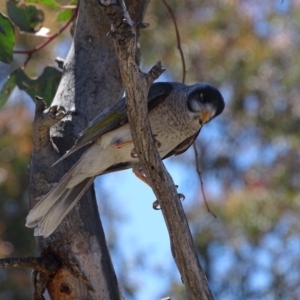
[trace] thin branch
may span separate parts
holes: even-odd
[[[29,268],[34,270],[33,274],[34,290],[34,300],[44,300],[43,294],[46,288],[48,282],[52,277],[59,269],[61,265],[51,254],[46,256],[38,257],[20,257],[0,259],[0,268]]]
[[[174,24],[176,35],[177,43],[177,47],[179,51],[182,63],[182,73],[183,71],[182,83],[185,83],[186,67],[185,60],[183,52],[181,45],[181,41],[179,32],[175,16],[172,9],[169,5],[166,0],[162,0],[167,8],[172,18]],[[199,164],[198,153],[196,148],[196,144],[194,141],[193,145],[195,157],[196,166],[196,170],[198,174],[200,182],[201,190],[207,211],[211,213],[215,218],[217,217],[210,209],[206,197],[204,189],[204,183],[203,183],[201,170],[199,168]]]
[[[214,218],[217,218],[216,214],[210,209],[208,202],[206,198],[205,192],[204,189],[204,184],[202,178],[202,174],[200,168],[199,157],[198,152],[196,147],[196,143],[194,141],[193,145],[194,153],[195,156],[196,170],[199,177],[201,189],[205,205],[208,212],[211,213]]]
[[[30,268],[35,270],[40,273],[44,273],[50,275],[48,276],[55,274],[59,268],[60,267],[60,263],[52,256],[46,256],[42,257],[20,257],[10,258],[0,259],[0,268]]]
[[[186,70],[185,57],[184,59],[183,49],[182,51],[180,36],[176,20],[175,16],[173,12],[173,11],[169,5],[166,0],[162,0],[164,3],[170,14],[173,21],[174,26],[175,28],[177,44],[177,47],[179,51],[182,63],[183,74],[182,75],[182,83],[185,83]]]
[[[208,285],[206,277],[201,267],[186,218],[173,181],[162,162],[157,150],[154,145],[147,114],[147,98],[149,85],[153,79],[149,80],[150,76],[141,72],[135,58],[136,51],[135,44],[135,32],[131,26],[130,20],[126,20],[127,14],[117,1],[100,0],[103,9],[111,20],[114,30],[111,35],[113,39],[118,57],[120,70],[126,93],[127,112],[131,131],[134,143],[142,169],[146,175],[159,202],[169,233],[172,253],[179,270],[189,296],[190,300],[210,300],[214,299]],[[162,69],[158,63],[157,68],[152,74],[161,73]]]
[[[42,43],[34,48],[30,50],[14,50],[13,53],[16,54],[27,54],[28,56],[25,62],[23,67],[25,67],[31,58],[34,53],[40,50],[46,46],[53,40],[63,32],[73,21],[76,17],[78,12],[78,8],[79,6],[77,5],[75,10],[74,10],[73,14],[69,20],[64,26],[63,26],[55,33],[53,35],[47,36],[47,39]]]
[[[34,300],[45,300],[44,296],[43,296],[45,292],[49,278],[46,274],[33,270],[32,274],[32,278],[34,289]]]

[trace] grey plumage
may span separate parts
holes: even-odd
[[[73,148],[64,155],[57,163],[74,152],[86,145],[91,144],[72,168],[60,181],[27,215],[26,227],[35,227],[35,235],[49,236],[53,232],[91,184],[96,176],[115,171],[131,168],[138,169],[138,159],[132,156],[133,145],[127,117],[125,99],[123,98],[111,108],[105,111],[92,121],[88,128],[83,131]],[[160,141],[159,153],[162,158],[180,154],[187,150],[199,133],[202,125],[215,117],[224,110],[224,101],[219,91],[208,83],[201,83],[190,86],[178,83],[156,83],[151,86],[148,96],[148,102],[149,118],[152,132],[156,140]]]

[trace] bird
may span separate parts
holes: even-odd
[[[51,191],[41,199],[30,211],[26,219],[26,227],[35,228],[33,235],[47,237],[51,235],[93,182],[96,176],[131,168],[137,177],[147,183],[147,179],[140,166],[133,143],[126,110],[125,96],[110,108],[105,110],[93,120],[85,130],[79,134],[79,137],[72,148],[63,155],[54,165],[58,163],[84,146],[87,148],[78,160]],[[204,82],[188,85],[176,82],[159,82],[151,85],[148,94],[147,104],[148,108],[148,117],[155,144],[162,159],[185,152],[194,142],[204,124],[221,114],[225,106],[224,100],[219,90],[211,84]]]

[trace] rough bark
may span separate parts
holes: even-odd
[[[96,0],[81,0],[73,44],[63,66],[63,77],[50,109],[46,110],[43,102],[37,99],[36,113],[33,128],[34,149],[30,166],[30,205],[32,206],[55,185],[71,166],[80,154],[75,155],[51,169],[52,164],[73,145],[78,135],[96,115],[119,99],[123,93],[123,87],[116,56],[111,38],[106,36],[110,29],[110,23]],[[115,274],[107,247],[104,234],[99,215],[93,188],[90,188],[76,206],[68,215],[55,232],[47,239],[39,238],[38,243],[40,248],[41,256],[53,256],[61,266],[54,276],[48,277],[44,274],[35,274],[35,299],[42,299],[42,294],[47,286],[51,299],[122,299]],[[130,10],[135,13],[132,17],[137,20],[141,19],[148,1],[127,0]],[[65,113],[61,106],[70,113],[60,122]]]

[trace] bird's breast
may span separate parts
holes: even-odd
[[[160,146],[159,151],[162,157],[169,153],[172,150],[179,144],[187,138],[197,133],[200,128],[199,121],[191,118],[189,116],[183,109],[170,109],[170,107],[164,106],[157,110],[153,111],[153,115],[151,111],[149,118],[152,132],[156,140],[159,141]]]

